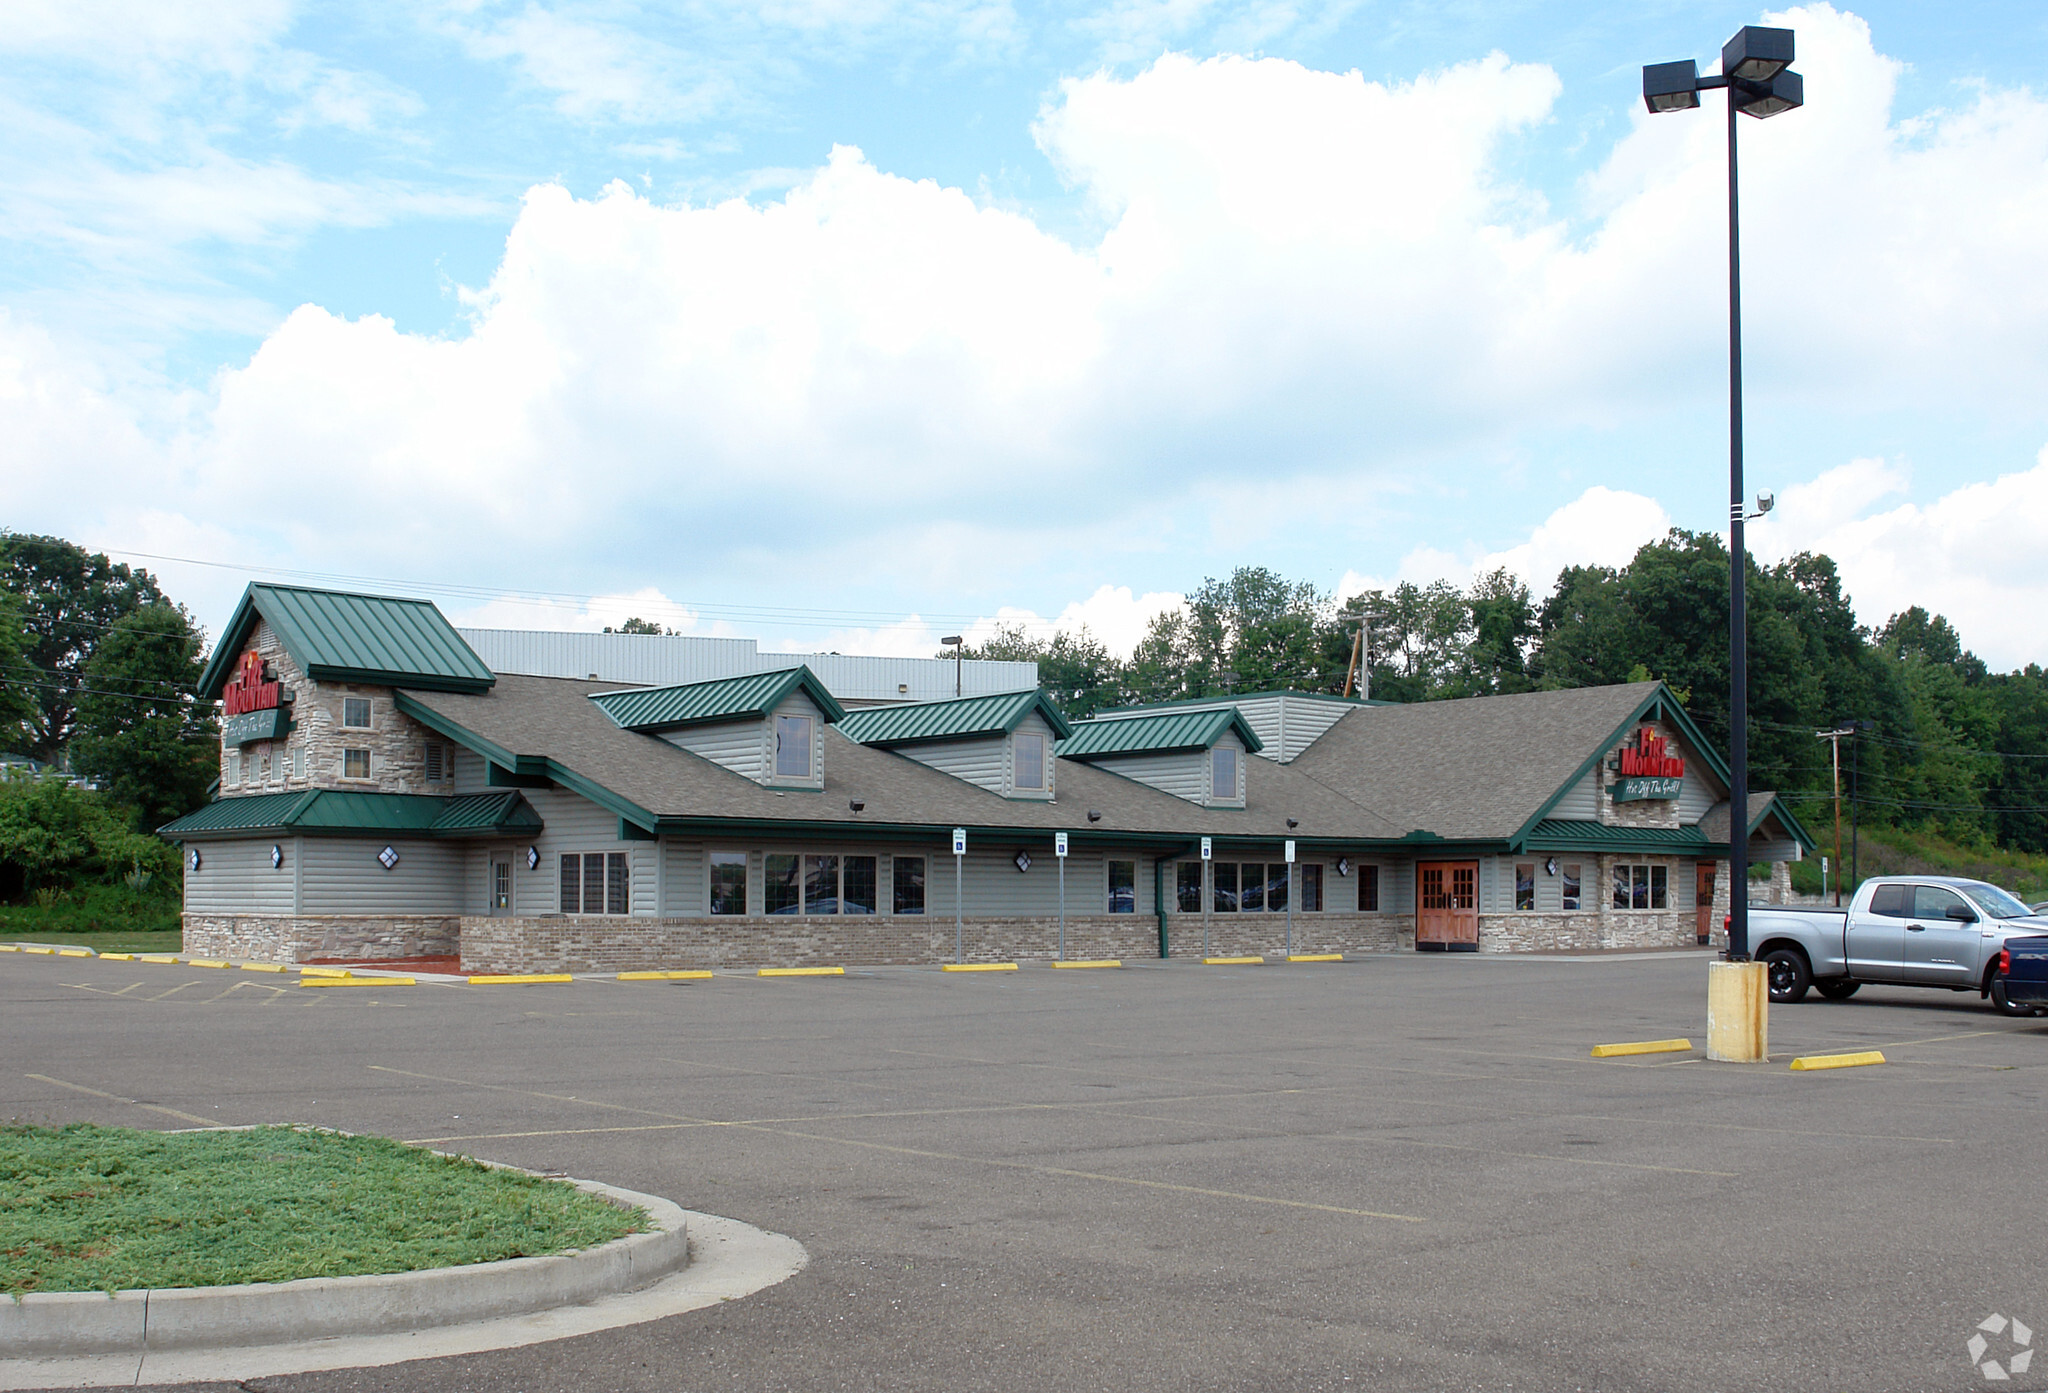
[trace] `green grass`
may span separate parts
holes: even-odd
[[[467,1158],[443,1157],[390,1140],[292,1128],[161,1133],[75,1124],[56,1128],[19,1125],[0,1126],[0,1292],[81,1291],[216,1285],[416,1270],[546,1254],[601,1244],[648,1227],[644,1211],[626,1211],[563,1183],[485,1167]]]
[[[23,942],[85,946],[100,952],[175,953],[182,951],[182,933],[178,930],[158,932],[16,932],[11,929],[0,929],[0,942]]]
[[[1865,828],[1860,832],[1856,873],[1864,880],[1873,876],[1917,874],[1964,876],[2000,885],[2030,903],[2048,898],[2048,856],[1981,845],[1961,844],[1933,833]],[[1818,893],[1822,887],[1818,855],[1791,866],[1793,888],[1803,893]],[[1832,826],[1830,822],[1822,851],[1832,857]],[[1845,826],[1843,842],[1844,874],[1849,855],[1849,833]]]
[[[67,888],[39,891],[23,902],[0,904],[0,940],[27,939],[54,941],[64,935],[116,934],[147,937],[160,943],[164,934],[176,935],[181,930],[179,889],[174,883],[163,887],[153,884],[140,890],[120,883],[86,883]]]

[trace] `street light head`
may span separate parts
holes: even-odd
[[[1700,105],[1697,62],[1687,61],[1645,65],[1643,71],[1643,93],[1647,108],[1653,113],[1695,108]]]
[[[965,638],[960,635],[955,635],[951,636],[945,636],[940,639],[942,645],[958,646],[963,644]]]
[[[1794,31],[1787,29],[1746,26],[1724,45],[1722,52],[1722,72],[1725,77],[1760,83],[1768,82],[1794,62]]]
[[[1731,90],[1731,98],[1745,114],[1763,119],[1803,105],[1803,78],[1795,72],[1784,69],[1766,82],[1742,84]]]

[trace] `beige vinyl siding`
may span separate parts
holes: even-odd
[[[1024,840],[980,851],[971,846],[962,868],[963,914],[969,919],[986,916],[1056,916],[1059,908],[1059,873],[1049,840],[1043,846]],[[1066,872],[1066,907],[1069,917],[1106,913],[1108,859],[1136,861],[1137,917],[1153,914],[1152,859],[1139,854],[1077,852],[1069,857]],[[950,918],[954,915],[954,859],[947,844],[927,851],[927,916]],[[1011,859],[1020,847],[1032,855],[1032,869],[1020,875]]]
[[[449,745],[454,794],[459,795],[489,792],[487,761],[481,756],[461,747]]]
[[[312,915],[353,915],[458,913],[464,911],[464,851],[457,843],[348,837],[300,839],[303,861],[300,913]],[[398,865],[388,872],[376,858],[387,844],[400,853]]]
[[[1239,699],[1220,698],[1213,701],[1176,704],[1172,709],[1179,711],[1217,710],[1235,707],[1262,744],[1261,757],[1285,763],[1296,758],[1339,721],[1352,711],[1369,710],[1347,701],[1322,699],[1309,695],[1279,694],[1269,696]],[[1091,719],[1116,719],[1156,714],[1147,709],[1097,711]]]
[[[1134,780],[1197,804],[1203,802],[1206,793],[1208,756],[1205,749],[1156,754],[1126,756],[1090,761],[1100,768]]]
[[[1599,770],[1596,765],[1573,783],[1546,816],[1553,818],[1592,822],[1598,820],[1599,796]]]
[[[292,853],[294,842],[280,842],[287,854],[282,867],[272,868],[269,849],[278,839],[266,838],[260,841],[244,841],[196,843],[202,863],[199,871],[184,871],[184,907],[187,912],[213,914],[291,914],[298,859]],[[180,850],[188,865],[191,845]]]
[[[1675,802],[1678,823],[1682,826],[1696,823],[1723,795],[1717,792],[1698,771],[1696,759],[1689,757],[1686,762],[1686,771],[1680,796]]]
[[[706,848],[698,844],[681,844],[665,840],[658,845],[662,863],[661,914],[671,917],[694,917],[707,915],[709,910]]]
[[[663,733],[659,738],[702,757],[742,777],[759,782],[765,781],[773,723],[756,718],[741,721],[706,724]]]
[[[939,741],[902,747],[897,753],[933,769],[999,794],[1005,793],[1007,777],[1008,741],[998,735],[958,741]]]
[[[619,840],[617,816],[576,794],[555,788],[523,791],[547,826],[531,843],[521,843],[514,858],[515,902],[522,915],[560,912],[559,854],[624,851],[631,857],[631,905],[634,916],[658,916],[656,857],[660,843]],[[531,844],[541,853],[538,867],[528,871],[524,847]]]

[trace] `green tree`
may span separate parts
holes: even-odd
[[[104,634],[85,666],[70,750],[74,769],[98,782],[116,802],[132,809],[142,830],[152,829],[198,806],[217,774],[218,728],[211,704],[200,704],[193,693],[202,668],[202,634],[182,607],[158,601],[123,616]]]
[[[1001,625],[980,645],[967,645],[964,658],[998,661],[1028,661],[1038,663],[1040,685],[1066,714],[1077,719],[1123,700],[1123,667],[1084,626],[1074,631],[1060,631],[1048,640],[1032,638],[1021,624]]]
[[[65,885],[87,876],[115,881],[125,876],[176,876],[176,851],[157,837],[134,832],[99,793],[69,785],[64,779],[12,773],[0,778],[0,898],[15,899],[32,890]]]
[[[19,684],[34,694],[36,710],[30,724],[27,753],[54,761],[71,737],[82,670],[102,635],[124,616],[165,598],[152,575],[55,537],[0,533],[0,587],[19,602],[26,643],[25,665],[7,670],[10,685]]]
[[[29,679],[30,668],[28,657],[29,638],[24,625],[21,604],[10,594],[0,590],[0,753],[26,754],[34,745],[34,726],[41,712],[35,700],[36,690]]]
[[[635,616],[627,618],[619,627],[605,626],[603,632],[608,634],[615,633],[625,634],[668,635],[673,634],[673,630],[666,629],[657,622]]]

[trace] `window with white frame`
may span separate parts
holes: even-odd
[[[1014,739],[1014,759],[1013,788],[1023,791],[1043,791],[1045,784],[1045,740],[1041,734],[1019,732]]]
[[[710,887],[710,914],[715,915],[745,915],[747,910],[748,855],[744,852],[713,851],[709,855]]]
[[[1535,863],[1516,863],[1514,867],[1514,908],[1518,911],[1532,911],[1536,908]]]
[[[343,701],[343,727],[350,729],[369,729],[371,725],[371,701],[367,698],[345,697]]]
[[[563,853],[560,858],[560,912],[564,914],[599,915],[625,915],[630,913],[630,862],[626,852],[604,853]]]
[[[359,749],[344,749],[343,754],[343,778],[353,780],[368,780],[371,776],[370,750],[364,748]]]
[[[1136,912],[1136,900],[1135,862],[1128,860],[1109,860],[1107,864],[1107,912],[1111,914],[1130,914]]]
[[[770,915],[867,915],[877,913],[878,858],[871,855],[845,855],[834,853],[768,853],[764,858],[764,913]]]
[[[1211,750],[1211,798],[1218,800],[1235,800],[1238,795],[1238,750],[1229,746],[1217,746]]]
[[[225,782],[230,786],[237,786],[241,783],[242,773],[242,756],[238,751],[229,753],[226,757],[226,771]]]
[[[775,719],[775,741],[774,770],[776,777],[806,779],[812,778],[813,722],[811,717],[803,715],[778,715]]]

